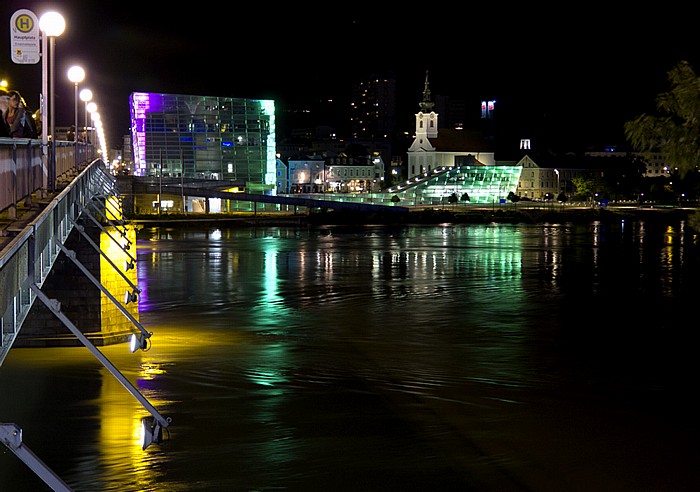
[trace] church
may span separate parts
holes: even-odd
[[[415,114],[415,137],[407,153],[407,181],[388,190],[391,193],[398,193],[399,198],[414,204],[434,204],[443,202],[450,197],[474,203],[504,203],[509,193],[515,193],[522,170],[522,166],[497,165],[490,142],[477,131],[465,129],[438,129],[438,115],[435,111],[429,86],[428,72],[426,72],[423,99],[419,104],[419,112]]]

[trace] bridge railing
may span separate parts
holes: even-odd
[[[101,160],[95,160],[89,165],[56,196],[27,227],[17,234],[0,252],[0,364],[1,366],[31,308],[36,296],[31,289],[32,283],[41,287],[61,250],[58,243],[63,244],[72,230],[75,222],[83,210],[96,195],[112,195],[114,179],[108,172]]]
[[[49,145],[49,151],[47,159],[47,169],[44,169],[41,140],[14,138],[0,138],[0,212],[7,210],[34,193],[47,186],[47,192],[55,190],[56,180],[64,176],[74,173],[75,169],[83,167],[95,157],[95,145],[62,141],[56,141],[54,145]]]

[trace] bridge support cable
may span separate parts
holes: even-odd
[[[93,178],[99,183],[97,183],[99,187],[109,194],[119,195],[117,188],[116,179],[107,172],[105,168],[100,168],[102,172],[93,174]]]
[[[121,200],[121,196],[111,195],[96,195],[92,198],[103,200],[104,204],[104,208],[115,217],[116,221],[119,225],[126,225],[126,220],[122,211],[120,207],[122,206]],[[117,201],[116,205],[112,204],[111,198],[113,198]]]
[[[101,168],[99,173],[95,173],[93,176],[93,182],[91,182],[91,187],[96,189],[92,189],[90,195],[90,199],[100,198],[104,199],[105,209],[111,198],[114,198],[120,206],[121,194],[117,187],[117,183],[116,178],[107,173],[105,169]],[[119,220],[123,226],[124,221],[124,217],[120,210],[118,214],[122,218]],[[110,211],[116,218],[117,214],[114,210],[110,209]]]
[[[141,293],[141,290],[119,269],[107,254],[102,251],[99,247],[85,231],[83,226],[72,221],[74,227],[88,242],[93,248],[99,252],[101,256],[105,258],[114,269],[129,285],[132,289],[132,292],[125,303],[137,301],[137,295]]]
[[[122,238],[126,239],[130,246],[131,242],[127,237],[127,231],[125,227],[123,223],[122,224],[118,224],[106,216],[106,214],[100,210],[93,200],[89,204],[97,213],[119,233]],[[119,226],[124,227],[124,229],[120,229]]]
[[[22,461],[55,492],[70,492],[72,491],[65,482],[60,479],[54,472],[23,443],[22,434],[22,430],[16,423],[0,423],[0,441]]]
[[[126,248],[108,231],[104,227],[90,212],[87,206],[82,209],[83,214],[92,220],[100,229],[100,230],[106,234],[117,244],[119,248],[123,250],[131,260],[129,269],[134,267],[136,260],[131,254],[128,249],[131,244],[131,242],[127,240],[129,244]]]
[[[151,337],[152,333],[147,331],[134,317],[90,272],[77,258],[75,251],[67,249],[62,243],[57,241],[57,245],[65,254],[88,278],[93,284],[101,290],[141,333],[144,338],[147,339]]]
[[[38,285],[34,284],[29,285],[38,299],[42,301],[47,308],[81,341],[107,370],[120,382],[149,413],[161,428],[166,428],[170,425],[172,418],[163,417],[155,408],[111,362],[67,317],[61,310],[60,306],[60,302],[55,299],[49,299],[41,290]],[[160,436],[152,441],[150,442],[161,442]]]

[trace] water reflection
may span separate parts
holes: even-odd
[[[506,225],[297,229],[142,229],[137,243],[140,322],[154,333],[150,351],[131,354],[122,346],[104,347],[108,356],[163,415],[173,417],[167,442],[142,451],[134,437],[143,408],[83,349],[13,350],[0,371],[0,392],[18,396],[0,403],[2,420],[20,422],[33,449],[77,490],[134,491],[312,489],[355,490],[692,490],[698,482],[695,420],[690,407],[673,404],[694,382],[689,340],[693,336],[682,324],[698,294],[697,248],[681,223],[662,227],[643,223]],[[21,490],[36,490],[36,480],[12,457],[0,456],[1,480]]]

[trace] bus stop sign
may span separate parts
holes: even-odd
[[[11,52],[11,58],[14,63],[19,64],[35,64],[39,62],[40,58],[40,32],[38,19],[32,11],[26,9],[22,9],[15,12],[12,16],[10,22]]]

